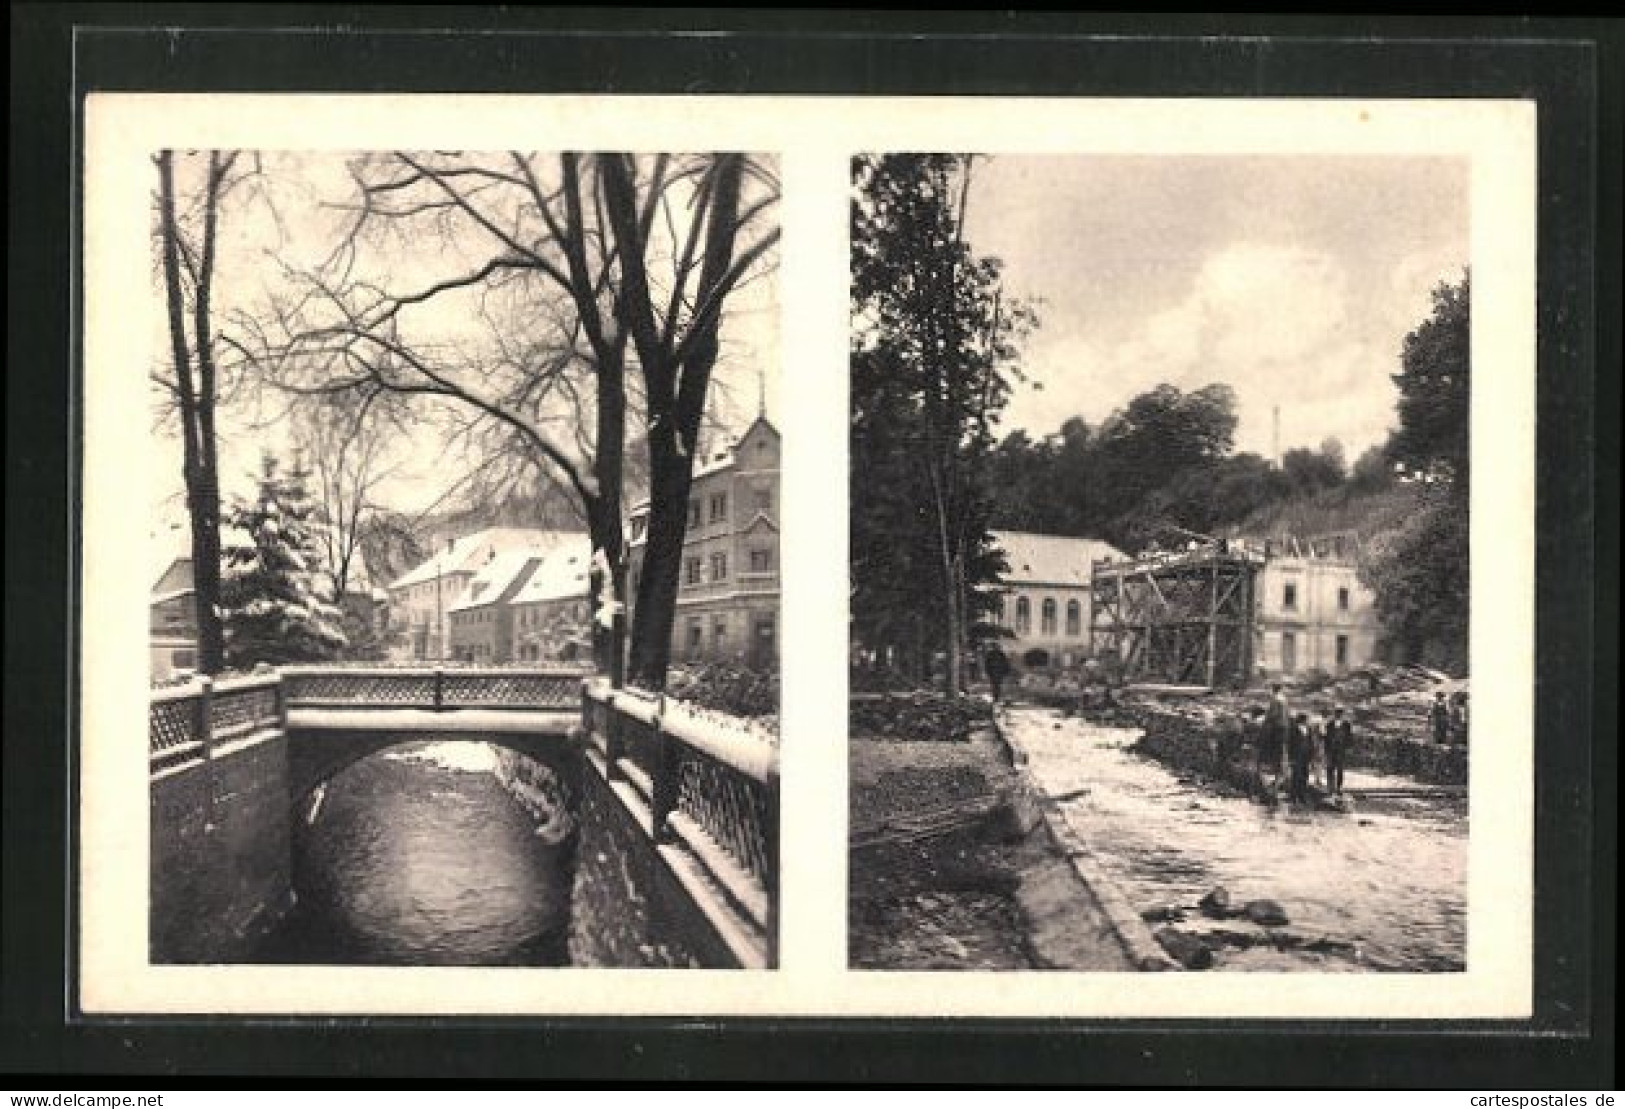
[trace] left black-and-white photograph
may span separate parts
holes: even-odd
[[[777,964],[779,701],[778,169],[774,158],[734,153],[164,150],[150,157],[150,288],[151,349],[149,435],[150,512],[149,955],[151,964],[245,964],[771,968]]]

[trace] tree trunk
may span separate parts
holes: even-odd
[[[219,497],[213,412],[215,398],[212,361],[203,347],[212,340],[207,295],[208,267],[212,267],[217,196],[211,163],[211,183],[205,195],[206,213],[204,254],[207,266],[200,275],[201,297],[195,313],[193,342],[189,345],[185,325],[185,301],[180,274],[180,232],[176,214],[173,177],[173,151],[162,151],[157,158],[160,178],[160,233],[169,332],[183,442],[183,469],[191,534],[195,619],[198,637],[197,668],[203,674],[217,674],[224,666],[223,633],[218,608],[220,581]],[[194,382],[191,370],[195,361],[209,370]]]
[[[675,620],[675,607],[682,568],[692,476],[691,460],[678,453],[675,432],[660,428],[650,438],[652,469],[648,533],[636,607],[638,616],[633,632],[630,667],[632,680],[646,689],[661,690],[665,686]]]

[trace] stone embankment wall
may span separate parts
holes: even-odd
[[[1135,714],[1144,732],[1135,749],[1177,768],[1249,793],[1260,787],[1256,770],[1256,746],[1238,718],[1220,715],[1208,720],[1192,714],[1141,707]],[[1411,777],[1423,783],[1441,785],[1464,785],[1467,781],[1467,747],[1443,746],[1384,733],[1359,732],[1358,725],[1349,758],[1349,766]]]
[[[242,961],[251,955],[292,906],[291,854],[287,740],[281,733],[260,733],[237,743],[216,747],[211,758],[193,761],[155,775],[151,781],[149,953],[154,963],[209,963]]]
[[[569,942],[571,965],[594,967],[738,967],[738,960],[670,868],[634,813],[593,765],[580,774],[580,810]]]

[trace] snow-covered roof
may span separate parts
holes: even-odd
[[[993,543],[1003,551],[1008,568],[1002,579],[1008,585],[1035,584],[1089,586],[1092,579],[1091,562],[1108,557],[1122,558],[1122,553],[1102,541],[1077,537],[1010,531],[992,531]]]
[[[581,532],[520,528],[497,527],[485,529],[462,537],[455,541],[449,551],[442,551],[393,581],[389,588],[398,589],[433,581],[438,577],[460,574],[477,574],[498,552],[528,550],[534,553],[544,553],[561,543],[581,537]]]
[[[563,599],[585,598],[588,592],[591,549],[590,543],[583,536],[580,542],[560,546],[543,557],[541,564],[513,597],[510,603],[515,604]]]
[[[474,575],[461,598],[447,607],[448,613],[483,607],[501,601],[505,595],[523,585],[522,576],[526,576],[539,562],[542,557],[538,552],[527,549],[500,551]]]

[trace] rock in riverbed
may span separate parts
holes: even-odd
[[[1211,948],[1201,940],[1170,927],[1163,927],[1153,934],[1163,948],[1177,961],[1188,970],[1201,970],[1210,968],[1213,964],[1214,958]]]
[[[1216,886],[1198,901],[1198,907],[1204,915],[1214,919],[1224,919],[1234,915],[1229,891],[1224,886]]]
[[[1258,899],[1247,902],[1243,907],[1242,913],[1250,922],[1263,926],[1281,926],[1289,923],[1289,918],[1279,903],[1269,899]]]

